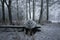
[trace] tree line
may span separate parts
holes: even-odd
[[[7,0],[1,0],[2,8],[2,15],[3,13],[2,18],[4,24],[5,22],[5,6],[4,5],[5,3],[8,9],[9,19],[9,23],[12,24],[14,24],[12,22],[12,18],[11,7],[12,3],[11,5],[12,1],[13,0],[8,0],[8,3]],[[27,0],[26,1],[26,20],[31,19],[31,11],[30,7],[31,9],[30,4],[31,0],[29,0],[29,18],[28,18],[27,5]],[[39,18],[38,23],[41,23],[43,11],[43,0],[41,0],[41,7],[40,14]],[[47,17],[46,19],[48,22],[49,18],[49,8],[48,3],[49,5],[49,0],[46,0],[46,3],[47,7],[46,5],[47,9],[47,15],[46,13]],[[35,0],[33,0],[33,20],[35,20]],[[18,0],[16,0],[17,10],[17,20],[18,18],[17,22],[19,19],[19,15],[18,10],[19,12],[18,8],[19,10],[18,5],[19,7],[18,2]]]

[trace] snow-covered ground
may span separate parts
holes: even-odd
[[[38,32],[32,37],[25,35],[25,33],[23,32],[0,32],[0,40],[33,40],[31,39],[38,40],[60,40],[60,24],[46,24],[41,27],[41,32]]]

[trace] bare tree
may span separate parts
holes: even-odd
[[[5,13],[4,4],[4,0],[1,0],[2,6],[2,15],[3,23],[5,23]]]
[[[8,3],[6,1],[8,0],[5,0],[5,4],[6,4],[8,9],[9,17],[10,24],[12,24],[12,19],[11,8],[11,2],[13,1],[9,0]]]
[[[31,20],[31,11],[30,8],[31,10],[30,5],[30,0],[29,1],[29,16]]]
[[[38,23],[41,23],[43,11],[43,0],[41,0],[41,9],[39,19]]]
[[[27,5],[27,0],[26,1],[26,20],[28,20],[28,16],[27,9],[28,8]]]
[[[19,21],[19,10],[18,5],[19,7],[18,2],[18,0],[16,0],[17,8],[17,24],[20,24],[18,23]]]
[[[47,6],[47,22],[49,19],[49,7],[48,6],[49,0],[46,0]]]
[[[35,18],[35,0],[33,0],[33,21]]]

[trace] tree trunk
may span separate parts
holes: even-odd
[[[8,10],[9,14],[9,19],[11,25],[12,23],[12,19],[11,8],[11,0],[9,0]]]
[[[27,5],[27,0],[26,1],[26,20],[28,20],[28,16],[27,9],[28,8]]]
[[[31,11],[30,8],[31,10],[30,5],[30,0],[29,1],[29,16],[31,20]]]
[[[11,25],[12,23],[12,19],[11,8],[11,2],[13,1],[9,0],[8,3],[6,1],[8,0],[4,0],[6,5],[7,5],[9,16],[9,21]]]
[[[35,1],[33,0],[33,20],[35,20]]]
[[[18,4],[18,0],[16,0],[17,4],[17,24],[19,24],[19,13]]]
[[[4,24],[5,22],[5,13],[4,4],[4,0],[2,2],[2,12],[3,16],[2,14],[3,22]]]
[[[38,23],[41,23],[43,11],[43,0],[41,0],[41,9],[39,19]]]
[[[49,19],[49,13],[48,2],[50,1],[46,0],[47,6],[47,22]]]

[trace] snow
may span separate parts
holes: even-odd
[[[26,35],[25,34],[24,32],[0,32],[0,40],[33,40],[31,39],[38,40],[60,40],[60,24],[44,24],[46,25],[42,25],[41,30],[41,32],[38,32],[34,35],[32,36],[34,37]]]

